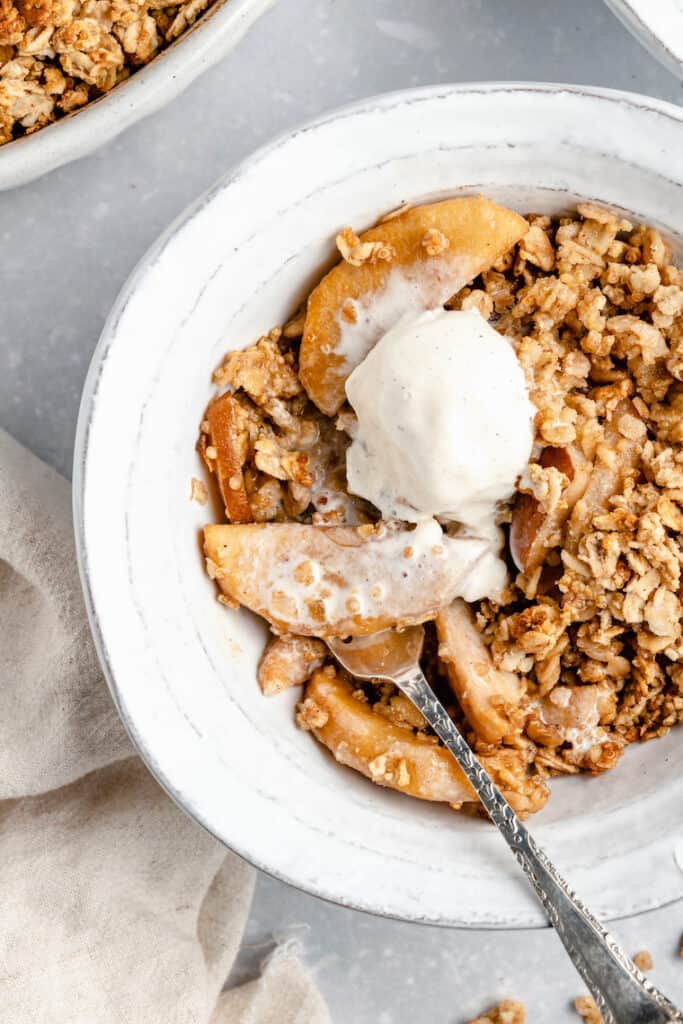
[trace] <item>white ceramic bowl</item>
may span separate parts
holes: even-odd
[[[0,191],[23,185],[58,167],[88,154],[137,121],[159,109],[185,89],[196,78],[234,48],[252,24],[276,0],[217,0],[216,4],[186,33],[135,74],[98,100],[33,134],[0,146]]]
[[[392,94],[341,110],[272,143],[221,181],[172,226],[138,266],[108,320],[90,370],[79,420],[74,495],[79,556],[93,630],[116,703],[139,750],[156,777],[178,803],[224,843],[264,870],[314,894],[375,913],[448,925],[538,926],[545,920],[497,833],[487,824],[380,789],[337,763],[292,721],[295,692],[266,700],[260,693],[254,675],[266,634],[263,624],[246,611],[233,612],[218,604],[199,555],[198,532],[211,513],[189,501],[190,477],[202,474],[194,448],[198,422],[211,392],[210,374],[228,348],[247,344],[293,311],[333,254],[333,238],[340,225],[364,226],[401,202],[483,191],[521,210],[561,211],[580,196],[612,204],[683,236],[683,110],[628,94],[562,86],[477,84]],[[601,915],[610,918],[654,907],[683,895],[683,746],[680,733],[630,750],[617,770],[599,778],[557,780],[549,805],[531,825],[564,872]]]
[[[611,9],[635,37],[648,49],[650,53],[680,78],[683,78],[683,0],[606,0]]]

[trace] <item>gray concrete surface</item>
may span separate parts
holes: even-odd
[[[91,157],[17,191],[0,195],[0,425],[68,476],[81,387],[102,323],[123,282],[159,231],[218,176],[269,137],[325,109],[378,91],[433,82],[502,79],[576,82],[630,89],[681,103],[683,87],[629,36],[600,0],[280,0],[235,53],[193,85],[186,94]],[[567,1024],[577,1020],[569,1001],[583,989],[552,933],[506,933],[446,931],[381,920],[323,904],[264,877],[260,879],[245,946],[233,976],[236,981],[253,975],[276,938],[298,937],[329,1001],[336,1024],[460,1024],[502,995],[525,999],[532,1024]],[[655,981],[683,1003],[683,961],[677,955],[683,908],[681,904],[614,926],[629,952],[648,947],[656,958]]]

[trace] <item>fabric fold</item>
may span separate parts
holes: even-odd
[[[273,956],[258,980],[221,995],[221,989],[239,950],[253,892],[255,872],[183,814],[162,791],[135,754],[107,691],[89,633],[76,565],[68,483],[0,431],[0,891],[2,895],[2,929],[0,941],[0,1003],[3,1020],[17,1024],[241,1024],[329,1024],[329,1014],[308,972],[288,947]]]

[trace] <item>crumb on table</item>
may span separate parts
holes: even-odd
[[[585,1024],[603,1024],[603,1018],[594,1000],[591,996],[581,996],[576,998],[574,1005],[577,1012],[581,1017]]]
[[[526,1009],[523,1003],[516,1000],[506,999],[501,1002],[489,1010],[482,1016],[471,1020],[468,1024],[523,1024],[526,1020]]]
[[[642,950],[634,954],[633,961],[637,968],[643,972],[651,971],[654,967],[654,963],[652,955],[649,950]]]

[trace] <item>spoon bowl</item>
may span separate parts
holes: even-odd
[[[346,639],[330,638],[326,643],[338,662],[354,676],[361,679],[377,679],[393,681],[395,677],[402,675],[419,663],[424,641],[424,629],[420,624],[400,630],[389,629],[370,635]]]

